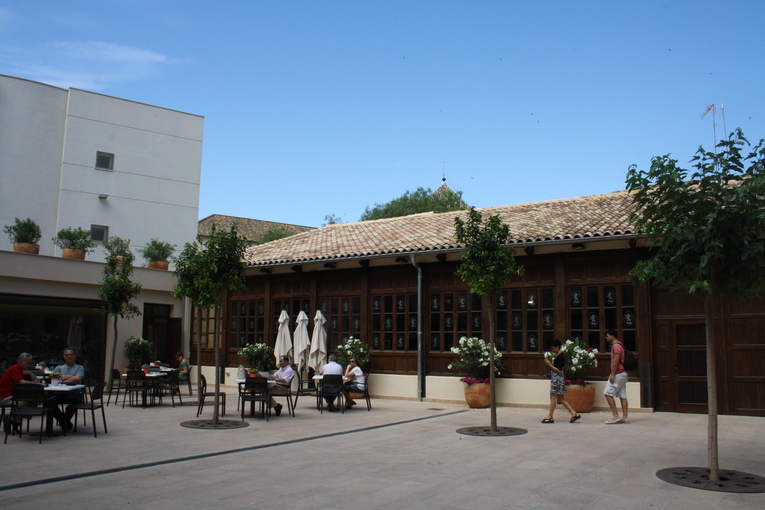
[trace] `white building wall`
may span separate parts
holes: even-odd
[[[203,130],[203,117],[75,89],[66,90],[8,76],[0,76],[0,219],[0,225],[12,224],[14,217],[34,219],[42,227],[41,254],[60,255],[51,240],[57,230],[67,227],[81,227],[87,229],[92,225],[109,226],[109,234],[129,239],[138,263],[144,263],[136,251],[153,237],[177,245],[177,254],[185,243],[195,240],[197,229]],[[94,168],[98,151],[114,154],[113,172]],[[86,259],[98,261],[106,260],[101,246]],[[13,250],[9,239],[4,235],[0,240],[0,250]],[[108,195],[106,200],[98,199],[101,194]]]

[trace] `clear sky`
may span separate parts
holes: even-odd
[[[65,87],[73,87],[205,116],[200,219],[214,213],[319,227],[327,214],[356,222],[367,206],[386,202],[418,187],[437,189],[442,178],[472,206],[485,207],[598,194],[622,189],[629,164],[648,169],[651,157],[670,153],[685,166],[700,144],[709,150],[724,133],[740,126],[752,143],[765,136],[765,0],[687,1],[448,1],[296,1],[0,0],[0,73]],[[709,103],[717,106],[716,114],[700,118]]]

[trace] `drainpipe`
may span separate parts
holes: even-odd
[[[423,378],[422,369],[422,302],[422,268],[416,263],[414,254],[410,254],[410,262],[418,270],[417,285],[418,304],[417,323],[417,401],[421,403],[422,399]]]

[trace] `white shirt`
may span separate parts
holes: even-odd
[[[341,365],[334,361],[331,361],[325,365],[322,369],[322,374],[325,375],[343,375],[344,371]]]

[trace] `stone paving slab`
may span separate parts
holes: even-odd
[[[104,434],[99,420],[99,437],[94,439],[90,422],[67,436],[50,438],[8,437],[8,444],[0,445],[0,509],[59,506],[66,492],[82,508],[180,508],[195,507],[285,509],[561,509],[765,509],[765,494],[714,493],[667,484],[656,477],[656,471],[670,466],[706,466],[706,415],[662,413],[632,413],[630,425],[605,425],[606,413],[586,413],[580,421],[571,425],[559,409],[556,424],[540,424],[546,412],[541,409],[499,407],[497,424],[528,429],[527,435],[485,438],[458,434],[457,428],[489,425],[489,410],[471,410],[462,405],[373,399],[371,413],[361,406],[344,413],[318,413],[311,398],[299,400],[296,417],[248,418],[249,427],[232,430],[202,430],[180,427],[181,422],[195,419],[196,405],[124,408],[112,405],[106,409],[109,434]],[[720,416],[720,467],[765,476],[765,417]],[[233,398],[226,419],[239,419]],[[206,407],[203,416],[210,417],[212,407]]]

